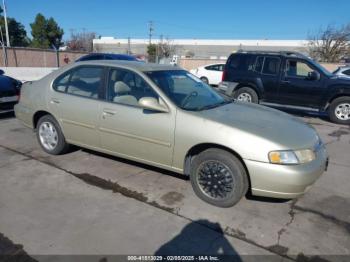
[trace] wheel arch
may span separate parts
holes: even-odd
[[[259,101],[261,99],[262,95],[262,93],[258,86],[259,85],[257,85],[253,83],[239,83],[235,88],[232,93],[232,97],[233,96],[235,92],[242,88],[247,87],[253,89],[256,93],[258,97]]]
[[[239,159],[243,166],[246,172],[248,180],[249,186],[249,190],[251,187],[250,175],[246,165],[242,157],[235,151],[230,148],[227,147],[219,144],[211,143],[202,143],[194,146],[190,148],[186,154],[184,161],[184,175],[189,176],[190,172],[190,168],[193,158],[202,152],[208,149],[213,148],[220,149],[226,151],[230,153]]]
[[[50,115],[55,118],[50,112],[44,110],[40,110],[36,112],[35,113],[33,116],[32,122],[33,124],[33,128],[36,129],[39,119],[45,115]]]
[[[329,109],[329,107],[334,100],[341,97],[346,97],[350,98],[350,93],[337,93],[333,95],[327,102],[324,108],[325,111]]]

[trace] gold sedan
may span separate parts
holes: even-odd
[[[326,169],[328,158],[325,148],[315,130],[310,126],[285,113],[258,105],[234,101],[222,96],[190,73],[178,67],[123,61],[89,61],[75,63],[52,73],[38,81],[24,84],[21,91],[20,101],[15,108],[16,117],[29,127],[36,131],[38,141],[44,151],[56,155],[66,152],[70,144],[76,145],[170,170],[189,176],[195,193],[203,200],[211,204],[222,207],[229,207],[235,204],[250,190],[253,195],[282,198],[294,198],[303,194]]]

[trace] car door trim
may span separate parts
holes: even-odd
[[[297,109],[301,110],[305,110],[319,112],[320,110],[315,108],[299,106],[289,105],[284,105],[275,103],[261,102],[259,103],[267,106],[272,106],[286,108]]]
[[[160,145],[167,147],[171,147],[171,143],[159,140],[155,140],[150,138],[145,137],[132,134],[127,133],[120,131],[114,130],[107,128],[100,127],[99,130],[103,132],[119,135],[135,139]]]
[[[61,119],[62,122],[64,123],[71,124],[87,128],[91,129],[95,129],[95,126],[94,125],[90,125],[83,123],[75,121],[65,119]]]

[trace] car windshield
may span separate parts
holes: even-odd
[[[155,71],[145,72],[146,75],[179,107],[185,110],[189,110],[196,111],[204,110],[216,107],[232,102],[232,100],[225,98],[215,91],[209,86],[193,75],[188,72],[184,70],[166,70],[162,71]]]

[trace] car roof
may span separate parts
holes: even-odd
[[[200,66],[201,67],[205,67],[215,65],[225,65],[225,63],[223,62],[219,62],[217,63],[213,63]]]
[[[91,65],[112,66],[118,66],[122,67],[136,70],[144,72],[148,71],[152,71],[173,70],[184,70],[183,68],[176,66],[172,65],[168,65],[151,63],[146,63],[137,61],[117,60],[92,60],[88,61],[80,61],[74,64],[79,65]]]

